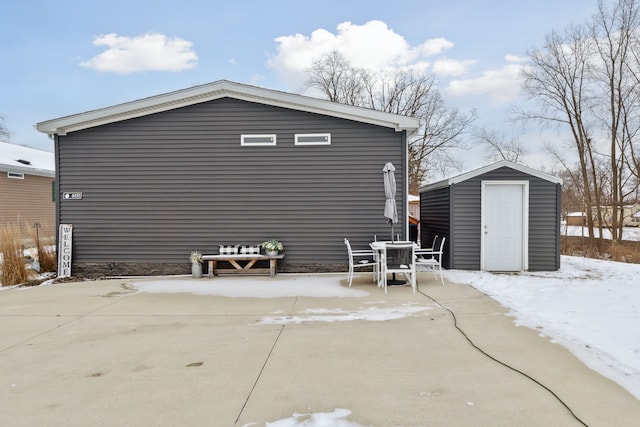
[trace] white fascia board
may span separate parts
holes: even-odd
[[[450,178],[450,184],[455,184],[503,167],[508,167],[512,169],[517,170],[523,173],[538,177],[538,178],[555,183],[562,184],[562,179],[539,171],[520,164],[504,160],[502,160],[485,166],[475,170]]]
[[[25,175],[30,175],[48,177],[55,177],[55,171],[48,170],[35,168],[31,167],[24,167],[4,164],[0,164],[0,169],[3,173],[10,172],[21,173]]]
[[[64,135],[71,132],[178,108],[226,97],[315,113],[367,123],[395,129],[397,131],[407,131],[410,136],[419,129],[419,120],[415,118],[358,107],[351,106],[305,96],[222,80],[217,82],[172,92],[113,106],[38,123],[36,129],[50,135]]]
[[[503,167],[508,167],[529,175],[535,176],[539,178],[553,183],[562,184],[563,180],[559,178],[536,170],[523,165],[508,161],[503,160],[459,175],[432,183],[430,183],[420,187],[420,192],[428,191],[449,186],[453,184],[456,184]]]
[[[450,185],[449,180],[450,179],[446,179],[438,181],[431,183],[429,183],[424,185],[419,188],[419,193],[420,193],[446,187]]]

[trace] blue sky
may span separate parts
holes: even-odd
[[[47,136],[36,131],[33,126],[39,122],[223,79],[299,93],[304,77],[303,71],[315,57],[333,49],[339,50],[356,65],[380,69],[394,66],[415,67],[436,73],[447,104],[464,110],[476,109],[479,116],[477,124],[502,132],[514,126],[504,123],[510,108],[518,99],[518,70],[528,49],[542,46],[546,34],[552,29],[562,30],[571,23],[582,23],[595,12],[596,0],[494,0],[342,1],[326,0],[318,2],[280,0],[262,1],[114,1],[24,0],[3,5],[0,21],[2,64],[0,68],[0,111],[13,143],[51,150],[52,143]]]

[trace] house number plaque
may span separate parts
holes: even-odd
[[[83,197],[83,193],[81,192],[63,192],[63,199],[66,200],[81,200]]]

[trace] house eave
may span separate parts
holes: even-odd
[[[0,164],[0,169],[3,173],[12,172],[17,173],[21,173],[25,175],[30,175],[47,177],[51,177],[51,178],[55,177],[55,171],[48,170],[35,168],[15,166],[15,165]]]
[[[398,132],[405,131],[410,135],[416,133],[420,124],[418,119],[411,117],[337,103],[310,97],[222,80],[216,82],[112,106],[42,122],[36,124],[36,130],[51,135],[64,135],[68,133],[183,107],[226,97],[269,105],[331,116],[391,128]]]

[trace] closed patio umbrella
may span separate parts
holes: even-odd
[[[396,191],[395,168],[392,163],[389,162],[385,164],[383,171],[383,175],[385,195],[385,201],[384,216],[391,225],[391,241],[394,241],[393,224],[398,222],[397,209],[395,197],[396,195]]]
[[[391,226],[391,241],[394,242],[394,230],[393,225],[398,222],[397,207],[395,198],[396,192],[395,167],[389,162],[385,164],[383,171],[383,177],[385,193],[385,201],[384,216]],[[400,285],[405,284],[405,280],[396,280],[396,276],[394,271],[393,276],[393,280],[388,280],[386,285]]]

